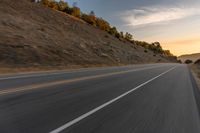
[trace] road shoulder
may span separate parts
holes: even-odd
[[[195,79],[199,89],[200,91],[200,67],[199,67],[195,65],[190,65],[192,66],[189,66],[193,75],[194,79]]]

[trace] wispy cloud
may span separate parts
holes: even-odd
[[[120,15],[122,20],[126,22],[126,26],[142,26],[152,24],[164,23],[169,22],[175,20],[182,19],[191,16],[196,15],[200,15],[200,8],[185,8],[175,7],[171,8],[159,7],[145,7],[138,9],[134,9],[126,11],[121,14]]]

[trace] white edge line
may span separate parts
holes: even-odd
[[[177,66],[174,67],[164,72],[153,78],[152,78],[149,80],[130,90],[113,99],[105,103],[86,113],[71,121],[67,123],[52,131],[49,132],[51,133],[58,133],[71,126],[76,123],[77,123],[83,119],[93,114],[103,108],[109,105],[125,96],[134,91],[145,85],[154,80],[169,72],[177,67]]]

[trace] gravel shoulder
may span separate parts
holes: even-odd
[[[200,66],[198,65],[190,65],[189,67],[191,68],[192,72],[193,75],[196,81],[199,88],[200,88]]]

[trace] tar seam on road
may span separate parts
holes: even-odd
[[[51,133],[58,133],[64,130],[77,123],[83,119],[91,115],[105,107],[120,99],[124,97],[130,93],[149,83],[154,80],[169,72],[177,67],[177,66],[174,67],[162,73],[157,76],[152,78],[136,87],[128,91],[113,99],[101,105],[86,113],[71,121],[70,121],[67,123],[52,131],[49,132]]]
[[[131,72],[143,70],[147,70],[149,69],[161,67],[162,66],[156,66],[158,67],[154,67],[142,68],[136,69],[124,71],[114,72],[110,73],[102,74],[91,76],[82,77],[78,78],[63,80],[52,82],[31,85],[21,87],[17,88],[12,88],[5,90],[0,91],[0,95],[9,94],[17,92],[21,92],[31,90],[42,88],[48,87],[50,86],[54,86],[64,84],[76,82],[81,81],[93,79],[106,77],[116,75],[123,74]]]

